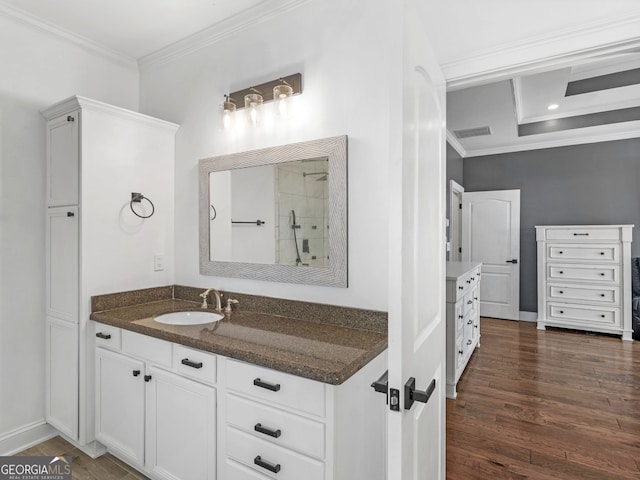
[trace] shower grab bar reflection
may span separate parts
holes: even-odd
[[[234,224],[251,224],[259,226],[263,225],[267,222],[261,220],[249,221],[237,221],[231,220],[231,223]]]

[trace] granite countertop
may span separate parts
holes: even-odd
[[[95,321],[191,347],[318,381],[337,385],[342,383],[388,347],[386,333],[276,315],[242,310],[238,308],[218,322],[201,325],[182,326],[162,324],[154,321],[153,317],[164,313],[191,310],[203,311],[197,302],[178,299],[165,299],[157,301],[93,312],[89,318]]]

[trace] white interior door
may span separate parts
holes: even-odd
[[[462,194],[463,203],[462,212],[462,261],[482,262],[482,276],[480,296],[480,312],[482,316],[515,320],[519,320],[519,303],[520,271],[519,267],[520,243],[520,190],[504,190],[500,191],[466,192]]]
[[[462,206],[462,195],[464,192],[464,187],[463,187],[453,180],[450,180],[449,191],[450,189],[449,208],[449,216],[450,220],[449,229],[449,240],[451,248],[449,258],[450,261],[461,261],[461,244]]]
[[[431,53],[421,20],[425,14],[426,3],[407,1],[404,5],[402,140],[395,151],[389,169],[390,191],[389,280],[389,353],[388,467],[387,478],[395,480],[445,480],[445,405],[444,388],[445,344],[444,292],[445,284],[444,226],[445,204],[445,84],[436,60]],[[415,388],[420,391],[410,395],[405,387],[411,378],[415,379]],[[410,406],[411,399],[418,400]]]

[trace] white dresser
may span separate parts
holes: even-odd
[[[480,289],[481,263],[473,262],[447,262],[446,301],[447,334],[446,391],[447,397],[456,398],[456,385],[470,358],[475,348],[480,346]]]
[[[623,340],[632,340],[631,313],[631,245],[633,225],[590,225],[586,226],[536,226],[538,285],[538,329],[544,330],[546,326],[560,327],[621,335]]]

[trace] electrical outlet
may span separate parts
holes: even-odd
[[[160,254],[156,254],[155,256],[154,254],[154,271],[163,271],[164,269],[164,255]]]

